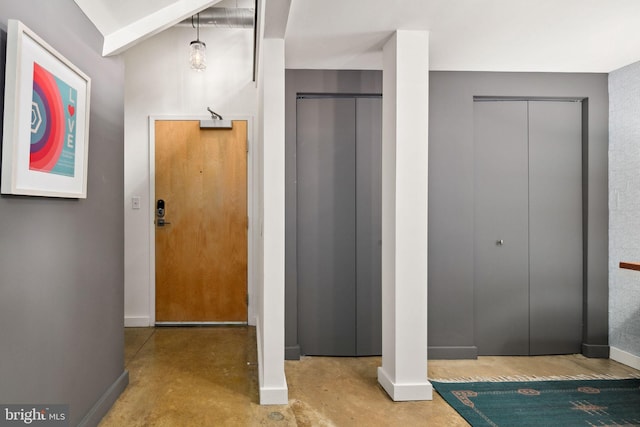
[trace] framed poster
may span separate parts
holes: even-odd
[[[18,20],[9,20],[8,26],[3,135],[2,142],[2,166],[0,188],[1,194],[78,198],[86,198],[89,124],[89,106],[91,82],[90,78]]]

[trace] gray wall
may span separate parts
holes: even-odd
[[[640,272],[619,269],[619,261],[640,262],[640,222],[638,213],[640,212],[640,151],[639,147],[640,135],[640,62],[612,72],[609,77],[610,109],[609,174],[609,207],[610,211],[609,234],[610,239],[609,244],[610,257],[609,272],[610,300],[610,345],[614,347],[640,357]]]
[[[0,80],[4,81],[7,19],[19,19],[92,78],[88,173],[88,198],[84,200],[5,196],[0,197],[0,403],[40,404],[53,403],[70,404],[70,425],[96,425],[128,382],[128,374],[124,371],[123,339],[123,207],[124,65],[121,58],[101,58],[102,37],[72,0],[22,0],[3,2],[0,12],[3,39],[1,56],[2,62]]]
[[[473,208],[474,204],[473,161],[473,96],[560,97],[586,98],[584,115],[589,119],[585,121],[584,179],[585,223],[583,354],[595,357],[608,357],[608,254],[607,165],[608,111],[607,74],[486,73],[482,72],[430,72],[429,163],[429,358],[471,358],[476,356],[474,329],[474,299]],[[295,243],[295,94],[301,92],[344,93],[381,92],[381,72],[286,70],[286,330],[285,341],[287,358],[295,358],[297,341]]]
[[[430,358],[459,358],[474,357],[476,353],[474,334],[474,290],[473,217],[474,198],[473,96],[513,97],[583,97],[588,99],[584,113],[588,118],[586,137],[587,150],[583,153],[586,198],[585,233],[585,261],[583,353],[589,356],[608,357],[608,340],[607,311],[608,307],[607,260],[607,163],[608,115],[607,74],[488,73],[482,72],[430,72],[429,186],[429,292],[428,333]]]

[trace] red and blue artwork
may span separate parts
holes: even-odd
[[[33,92],[31,114],[31,137],[29,169],[37,171],[71,177],[75,175],[76,110],[77,90],[54,75],[38,64],[34,62],[33,83]]]

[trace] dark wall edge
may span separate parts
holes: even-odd
[[[428,359],[433,360],[449,360],[472,359],[477,359],[478,355],[478,350],[476,346],[428,346]]]
[[[582,353],[585,357],[592,358],[601,358],[608,359],[610,354],[610,346],[606,345],[594,345],[582,343]]]
[[[300,347],[299,345],[296,345],[292,346],[285,346],[285,360],[299,360],[301,356],[301,352]]]

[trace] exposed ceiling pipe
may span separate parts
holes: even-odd
[[[235,28],[245,28],[252,29],[254,25],[255,9],[251,8],[229,8],[211,7],[200,12],[200,26],[203,27],[209,26],[210,27]],[[187,18],[179,23],[180,26],[192,26],[191,18]]]

